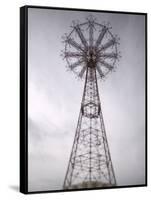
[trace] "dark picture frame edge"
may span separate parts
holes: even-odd
[[[27,132],[28,124],[28,110],[27,105],[28,107],[27,99],[28,91],[27,93],[28,88],[27,84],[28,84],[27,70],[28,68],[27,64],[28,60],[28,46],[27,48],[28,42],[28,29],[27,31],[28,25],[27,6],[25,6],[20,8],[20,192],[27,194],[28,192],[28,130]]]
[[[20,7],[20,192],[24,194],[33,194],[44,193],[61,192],[84,191],[92,190],[113,189],[126,188],[141,187],[145,187],[148,185],[147,172],[148,171],[147,164],[147,145],[148,147],[147,141],[148,125],[147,120],[148,122],[147,113],[147,59],[147,13],[137,12],[117,11],[101,10],[74,8],[56,7],[40,6],[26,5],[22,7]],[[145,19],[145,74],[145,184],[135,185],[128,185],[112,187],[94,188],[79,189],[63,190],[58,190],[36,191],[28,192],[28,8],[49,9],[77,11],[96,12],[108,13],[125,14],[140,15],[144,15]]]

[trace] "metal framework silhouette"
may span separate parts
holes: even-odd
[[[63,52],[63,56],[68,63],[67,68],[75,73],[81,79],[85,78],[84,90],[81,105],[77,126],[73,144],[71,153],[65,177],[63,187],[65,189],[89,188],[100,187],[109,187],[116,186],[116,180],[107,139],[105,127],[102,112],[101,103],[99,95],[98,84],[97,79],[104,79],[109,72],[114,71],[116,62],[119,58],[119,53],[117,47],[119,43],[119,38],[111,33],[111,27],[109,23],[100,24],[93,16],[89,16],[84,23],[76,22],[74,21],[71,27],[72,29],[70,33],[64,35],[65,49]]]

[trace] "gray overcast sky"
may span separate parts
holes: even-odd
[[[67,11],[43,9],[37,9],[29,8],[29,26],[28,37],[29,41],[28,58],[28,65],[29,69],[28,80],[28,87],[29,97],[28,101],[29,109],[29,128],[28,161],[29,175],[29,191],[53,190],[62,189],[63,182],[69,158],[79,114],[84,82],[76,79],[74,74],[67,72],[65,67],[67,64],[60,55],[62,50],[65,48],[61,38],[64,33],[69,33],[71,30],[70,26],[73,20],[80,20],[82,23],[91,13],[101,23],[105,21],[111,23],[112,28],[112,32],[120,37],[120,49],[122,56],[117,66],[116,72],[109,75],[105,81],[99,82],[99,90],[106,130],[114,168],[118,185],[144,184],[145,180],[145,85],[145,42],[145,20],[144,16],[134,15],[84,12],[74,11]]]

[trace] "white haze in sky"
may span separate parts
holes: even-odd
[[[145,20],[144,16],[136,15],[83,12],[75,11],[61,11],[45,9],[37,9],[29,8],[28,45],[28,91],[29,95],[28,102],[28,121],[29,125],[28,130],[28,181],[28,191],[58,190],[62,189],[64,179],[68,163],[73,141],[79,113],[83,90],[84,82],[76,79],[74,74],[67,72],[66,68],[67,62],[63,61],[60,55],[62,50],[65,48],[61,38],[64,33],[69,33],[71,30],[70,26],[73,20],[80,20],[82,23],[92,13],[99,23],[106,21],[111,23],[112,28],[112,32],[120,37],[120,50],[123,56],[118,63],[116,72],[109,75],[105,81],[99,81],[99,90],[106,130],[113,164],[118,185],[145,184],[145,52]]]

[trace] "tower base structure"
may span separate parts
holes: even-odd
[[[86,182],[87,181],[77,184],[69,186],[65,186],[64,189],[66,190],[70,189],[68,190],[73,189],[83,189],[98,188],[102,188],[113,187],[117,185],[115,184],[104,183],[102,182],[94,181],[88,182],[90,181]]]

